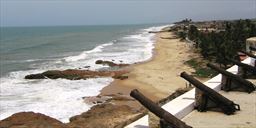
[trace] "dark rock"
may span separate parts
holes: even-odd
[[[129,64],[117,64],[111,61],[108,61],[98,60],[94,63],[97,64],[107,65],[111,67],[116,67],[114,66],[118,67],[122,67],[129,66]],[[122,61],[120,60],[120,62],[124,62]]]
[[[103,60],[98,60],[94,63],[97,64],[102,64],[103,62]]]
[[[90,66],[84,66],[84,68],[90,68]]]
[[[116,79],[125,80],[123,79],[128,79],[128,76],[122,75],[118,75],[120,76],[115,76],[112,78]]]
[[[69,69],[67,70],[62,71],[58,70],[50,70],[42,73],[36,74],[32,74],[25,76],[25,79],[46,79],[44,78],[55,79],[62,78],[72,80],[86,79],[90,78],[107,77],[111,77],[116,78],[114,77],[120,76],[128,72],[123,70],[121,71],[99,71],[81,70],[73,69]]]
[[[42,74],[32,74],[25,76],[25,79],[44,79],[46,77]]]

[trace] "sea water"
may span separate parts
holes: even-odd
[[[154,34],[147,32],[160,30],[166,26],[154,25],[112,25],[110,26],[68,26],[46,27],[1,27],[0,37],[0,119],[3,119],[17,112],[30,111],[42,113],[57,119],[63,122],[68,122],[70,117],[80,114],[88,110],[92,105],[84,103],[82,97],[89,96],[94,96],[99,94],[101,89],[114,80],[111,78],[102,78],[82,80],[73,80],[59,79],[53,80],[49,79],[35,80],[29,80],[23,79],[27,74],[40,73],[49,70],[82,69],[89,68],[91,70],[98,70],[105,67],[102,65],[96,65],[95,60],[104,60],[113,61],[116,63],[126,63],[131,64],[137,62],[146,61],[152,57],[152,50],[154,47]]]

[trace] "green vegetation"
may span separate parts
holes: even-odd
[[[256,19],[252,19],[227,21],[212,21],[196,22],[192,22],[192,20],[185,19],[185,20],[176,23],[171,30],[173,31],[183,40],[187,38],[194,42],[195,50],[201,54],[202,58],[194,58],[184,63],[189,65],[195,69],[194,75],[200,77],[210,77],[217,74],[216,72],[210,69],[205,66],[207,62],[216,63],[221,67],[227,68],[231,63],[225,60],[227,59],[225,58],[239,59],[237,53],[241,50],[245,50],[246,40],[247,38],[256,36]]]
[[[182,39],[180,40],[185,40],[186,36],[186,33],[182,31],[177,33],[179,34],[177,35]]]
[[[254,36],[256,36],[256,25],[255,21],[249,20],[238,20],[236,21],[227,21],[223,23],[225,27],[223,31],[207,31],[207,27],[205,31],[199,31],[195,25],[190,25],[188,32],[188,38],[193,41],[196,42],[195,46],[200,49],[200,52],[203,57],[208,60],[213,61],[220,64],[220,66],[228,67],[226,66],[230,63],[228,62],[227,62],[225,58],[235,58],[237,54],[238,51],[241,50],[245,49],[245,43],[247,38]],[[199,71],[204,74],[205,69],[203,72]]]
[[[207,78],[209,78],[215,75],[218,75],[216,74],[218,73],[213,70],[205,66],[202,65],[206,65],[204,63],[196,58],[192,58],[194,59],[191,59],[185,62],[185,64],[189,65],[190,66],[195,69],[195,72],[193,74],[198,77]]]

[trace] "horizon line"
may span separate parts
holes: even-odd
[[[161,24],[172,24],[175,22],[163,22],[161,23],[125,23],[121,24],[123,23],[109,24],[71,24],[55,25],[22,25],[18,26],[12,25],[4,26],[0,25],[0,27],[58,27],[71,26],[69,27],[74,26],[115,26],[130,25],[146,25]]]

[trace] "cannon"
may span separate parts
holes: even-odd
[[[256,51],[256,48],[252,46],[249,46],[249,49],[252,51]]]
[[[253,65],[255,68],[256,66],[256,56],[254,54],[244,51],[239,51],[241,52],[252,58],[254,60]]]
[[[246,55],[255,59],[256,59],[256,56],[253,54],[242,50],[239,52],[246,54]]]
[[[249,93],[253,92],[255,89],[255,85],[249,81],[240,77],[240,76],[234,74],[227,71],[212,64],[208,63],[207,66],[218,72],[222,74],[222,88],[224,91],[228,91],[235,90],[245,91]]]
[[[238,75],[240,75],[244,78],[248,78],[249,75],[255,76],[256,74],[256,67],[243,63],[240,62],[233,59],[227,58],[225,59],[227,60],[238,66]]]
[[[151,100],[146,97],[136,89],[135,89],[131,91],[130,96],[136,99],[137,100],[145,107],[150,111],[160,118],[160,124],[162,128],[164,127],[177,128],[192,128],[192,127],[187,125],[183,122],[168,112],[166,111]]]
[[[225,114],[230,115],[234,113],[235,111],[240,110],[240,106],[232,101],[223,96],[214,90],[208,87],[196,79],[189,75],[185,72],[183,72],[179,75],[183,78],[189,82],[196,87],[197,90],[196,90],[196,105],[195,107],[198,111],[203,112],[211,109],[212,108],[220,108]],[[199,97],[197,97],[199,95],[201,96]],[[199,94],[197,94],[197,93],[201,93]]]

